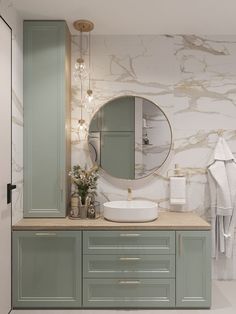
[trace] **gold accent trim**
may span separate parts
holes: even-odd
[[[88,20],[76,20],[73,24],[74,28],[79,31],[82,32],[89,32],[93,30],[94,29],[94,25],[93,22],[92,22]]]
[[[120,237],[138,237],[141,235],[138,233],[122,233],[121,232]]]
[[[119,260],[122,261],[134,261],[141,260],[141,258],[139,257],[120,257]]]
[[[84,59],[80,57],[81,58],[79,58],[75,61],[80,64],[84,63]]]
[[[120,279],[119,284],[124,285],[132,285],[141,284],[141,281],[139,280],[121,280]]]
[[[36,235],[34,236],[56,236],[57,234],[56,233],[48,232],[38,232],[34,234]]]

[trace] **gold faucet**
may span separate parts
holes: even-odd
[[[132,200],[132,189],[130,188],[128,188],[128,195],[127,200],[130,201]]]

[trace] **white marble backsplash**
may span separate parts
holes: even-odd
[[[188,172],[187,179],[187,204],[184,209],[193,211],[206,218],[210,219],[209,204],[209,195],[206,171],[207,162],[218,138],[217,130],[224,129],[223,134],[235,156],[236,149],[236,36],[161,35],[131,36],[94,35],[92,39],[92,87],[96,100],[95,111],[106,102],[114,97],[125,95],[135,95],[144,97],[156,103],[165,112],[171,123],[173,132],[173,142],[171,154],[164,166],[148,179],[142,179],[135,182],[121,182],[102,175],[99,181],[99,201],[122,199],[127,197],[127,187],[132,185],[134,198],[144,198],[157,201],[161,210],[169,210],[169,183],[166,172],[177,163]],[[75,132],[72,132],[72,164],[89,164],[90,160],[86,143],[78,143]],[[72,79],[72,117],[74,126],[79,117],[79,97],[80,93],[79,84]],[[72,71],[74,62],[78,55],[78,37],[74,36],[72,50]],[[85,120],[89,123],[92,115],[87,115]]]

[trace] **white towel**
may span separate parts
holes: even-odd
[[[232,257],[234,235],[234,231],[236,215],[236,164],[233,156],[225,140],[221,137],[220,137],[216,146],[214,152],[209,161],[208,166],[208,176],[211,200],[212,232],[212,253],[213,257],[217,257],[219,252],[223,253],[228,257]]]
[[[234,160],[234,157],[231,151],[230,150],[228,145],[223,137],[219,137],[218,141],[216,145],[212,155],[208,162],[208,167],[217,160],[226,161]]]
[[[171,177],[170,180],[170,204],[181,205],[186,203],[186,178],[184,177]]]

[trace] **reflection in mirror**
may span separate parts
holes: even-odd
[[[112,176],[123,179],[138,179],[149,175],[158,169],[164,163],[168,156],[171,148],[172,138],[172,134],[170,124],[166,116],[160,108],[149,100],[140,97],[130,96],[124,96],[112,100],[105,104],[94,116],[90,124],[89,131],[89,150],[92,161],[97,164],[104,170]]]

